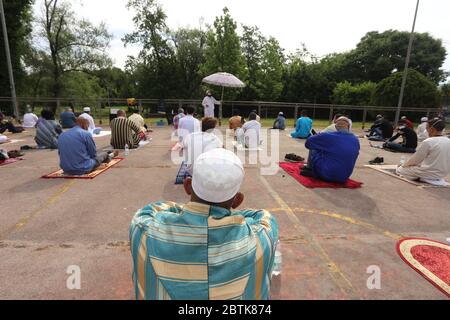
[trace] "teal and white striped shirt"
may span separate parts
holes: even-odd
[[[278,226],[274,217],[266,210],[246,210],[232,211],[222,208],[199,203],[191,202],[183,206],[172,202],[156,202],[146,206],[137,212],[131,223],[130,232],[131,251],[133,260],[133,278],[136,298],[149,300],[170,299],[176,300],[241,299],[249,300],[268,299],[276,244],[278,239]]]

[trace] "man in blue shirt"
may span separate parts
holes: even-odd
[[[64,112],[63,111],[60,115],[60,123],[63,129],[64,128],[71,128],[75,126],[76,124],[76,119],[75,115],[70,107],[67,107]]]
[[[274,123],[273,128],[274,129],[285,130],[285,118],[283,112],[279,112],[278,116]]]
[[[75,127],[61,134],[58,141],[58,147],[60,159],[60,166],[66,174],[73,175],[81,175],[89,173],[95,170],[103,163],[108,163],[115,156],[117,156],[118,152],[101,152],[97,153],[95,143],[92,136],[88,131],[89,123],[85,118],[77,118]]]
[[[313,121],[308,117],[307,112],[306,110],[302,110],[301,113],[301,117],[297,120],[296,125],[295,131],[290,134],[294,138],[303,139],[307,139],[311,134],[312,127]]]
[[[336,122],[336,126],[337,132],[323,133],[310,137],[306,142],[305,146],[310,150],[307,166],[301,169],[300,174],[304,176],[313,177],[326,181],[331,182],[345,183],[352,174],[357,158],[359,154],[360,146],[358,138],[353,134],[349,132],[350,120],[345,117],[341,117]]]

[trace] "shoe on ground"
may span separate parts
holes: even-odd
[[[384,158],[382,157],[377,157],[374,159],[369,161],[369,164],[374,165],[379,165],[384,163]]]

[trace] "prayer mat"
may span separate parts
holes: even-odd
[[[450,188],[450,186],[440,186],[432,185],[428,183],[417,180],[410,180],[396,174],[397,165],[366,165],[364,166],[387,175],[403,181],[410,184],[421,187],[426,188]]]
[[[279,165],[283,170],[304,186],[308,188],[346,188],[353,189],[360,188],[363,183],[349,179],[344,184],[340,183],[323,181],[315,178],[302,176],[300,174],[300,169],[306,164],[302,163],[298,163],[280,162]]]
[[[189,177],[191,177],[187,171],[187,164],[183,161],[177,174],[175,183],[176,185],[183,184],[185,179]]]
[[[4,160],[0,160],[0,166],[4,166],[10,164],[23,160],[25,159],[22,158],[11,158]]]
[[[93,179],[121,161],[125,159],[123,158],[114,158],[103,168],[94,170],[94,171],[87,174],[81,175],[72,175],[64,174],[63,170],[61,169],[49,174],[43,176],[40,178],[49,179],[63,178],[66,179]]]
[[[440,242],[422,238],[404,238],[399,241],[396,246],[397,253],[399,254],[403,261],[427,280],[434,286],[450,298],[450,246]]]

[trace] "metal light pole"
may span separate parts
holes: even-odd
[[[409,42],[407,54],[405,64],[405,68],[403,74],[403,76],[398,104],[398,105],[395,117],[395,125],[397,126],[400,116],[401,109],[403,102],[404,92],[406,83],[409,64],[413,41],[414,39],[414,33],[419,3],[420,0],[417,0],[416,8],[414,18],[412,29]]]
[[[12,96],[14,115],[15,115],[17,120],[19,119],[18,105],[17,100],[13,73],[11,60],[9,44],[7,31],[6,26],[6,22],[4,13],[3,0],[0,0],[0,17],[2,21],[3,37],[4,37],[5,47],[5,52],[6,56],[9,75],[11,92],[11,98]]]

